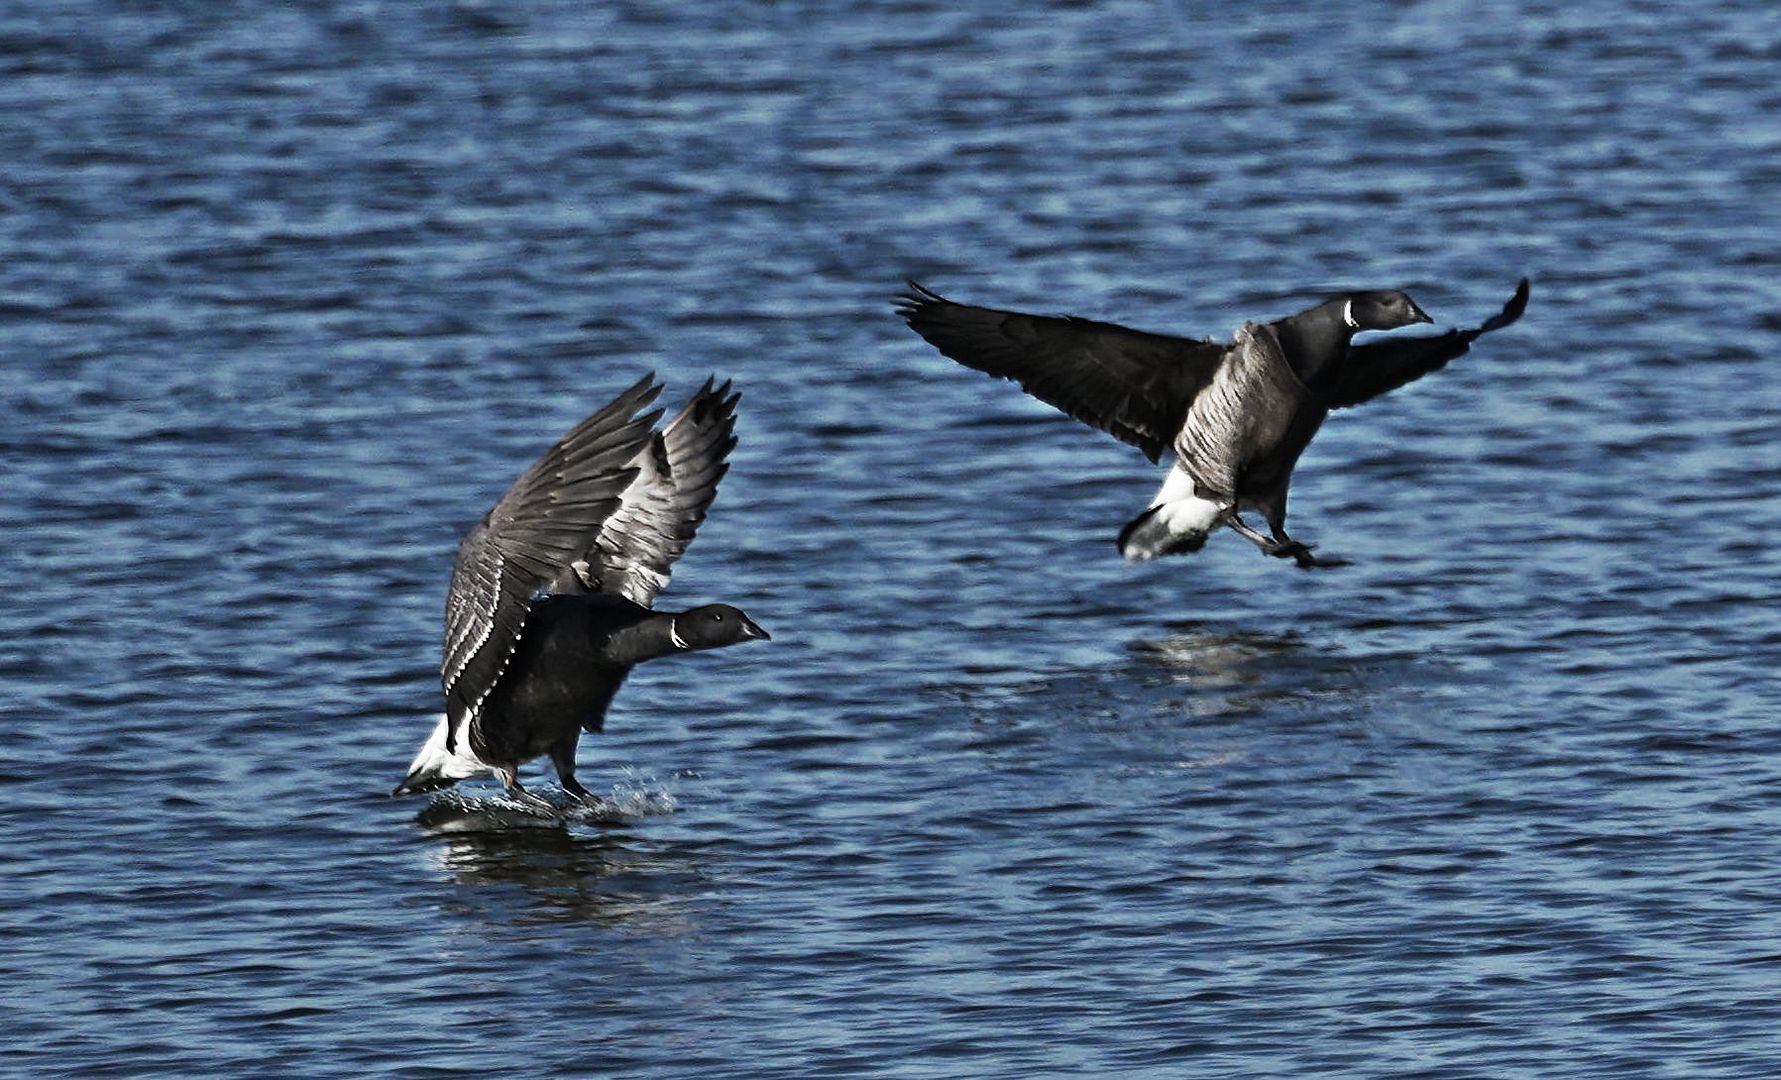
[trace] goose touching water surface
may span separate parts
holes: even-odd
[[[494,773],[509,791],[525,796],[517,771],[526,762],[548,753],[565,791],[585,800],[590,794],[575,778],[575,751],[582,731],[599,732],[613,697],[636,663],[680,653],[721,647],[770,636],[739,609],[718,603],[677,612],[653,610],[652,602],[707,513],[733,447],[734,409],[740,395],[709,381],[661,431],[653,430],[661,409],[640,414],[662,390],[649,375],[565,435],[519,478],[459,545],[447,598],[441,675],[447,710],[393,794],[433,791],[474,775]]]

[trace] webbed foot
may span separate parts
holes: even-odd
[[[1320,558],[1313,555],[1313,546],[1294,540],[1281,541],[1270,541],[1262,550],[1266,554],[1274,557],[1294,559],[1297,566],[1302,569],[1333,568],[1350,565],[1349,560],[1338,558]]]
[[[1270,526],[1275,535],[1271,537],[1262,535],[1233,513],[1227,522],[1230,527],[1257,545],[1263,554],[1279,558],[1292,558],[1301,569],[1330,568],[1348,565],[1348,561],[1341,559],[1321,559],[1312,555],[1313,546],[1290,538],[1276,524]]]
[[[573,776],[559,778],[560,784],[565,792],[578,801],[589,806],[597,805],[602,801],[577,780]]]
[[[549,816],[559,816],[558,808],[548,800],[527,790],[518,780],[517,765],[495,767],[496,775],[503,785],[505,796],[534,813],[539,813]]]

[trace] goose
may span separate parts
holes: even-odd
[[[575,778],[575,755],[581,732],[599,733],[612,700],[636,663],[768,638],[769,634],[735,606],[714,603],[682,611],[655,610],[653,601],[702,522],[728,466],[739,394],[710,378],[669,423],[654,430],[664,410],[645,411],[663,390],[651,373],[569,431],[520,477],[460,542],[447,595],[441,681],[447,708],[392,795],[434,791],[469,777],[493,773],[514,796],[535,801],[519,782],[519,766],[548,754],[564,791],[583,801],[592,796]]]
[[[1122,528],[1116,540],[1122,557],[1134,562],[1200,550],[1214,531],[1226,526],[1253,542],[1265,555],[1293,559],[1301,569],[1344,565],[1343,560],[1318,557],[1286,532],[1287,497],[1293,468],[1330,410],[1354,407],[1433,372],[1467,351],[1479,336],[1514,323],[1524,312],[1531,287],[1524,277],[1503,309],[1476,327],[1421,337],[1393,337],[1354,343],[1355,335],[1433,321],[1402,289],[1344,292],[1294,315],[1266,323],[1244,323],[1230,343],[1152,333],[1078,317],[1037,315],[957,303],[911,280],[895,310],[918,335],[959,364],[1017,383],[1033,396],[1141,450],[1154,463],[1170,451],[1176,458],[1151,504]],[[1259,511],[1270,532],[1265,536],[1242,518],[1245,511]]]

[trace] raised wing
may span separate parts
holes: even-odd
[[[1031,395],[1143,451],[1153,462],[1170,449],[1190,403],[1211,378],[1228,346],[1216,343],[1156,334],[1076,317],[1041,316],[956,304],[912,281],[909,292],[898,299],[897,312],[911,328],[947,356],[968,367],[1015,381]]]
[[[1339,408],[1357,405],[1402,386],[1444,366],[1451,360],[1467,352],[1475,339],[1481,335],[1511,324],[1521,317],[1529,300],[1530,282],[1524,276],[1513,295],[1500,312],[1471,330],[1455,330],[1433,337],[1388,339],[1350,347],[1333,384],[1327,392],[1329,407]]]
[[[636,415],[659,395],[661,388],[650,374],[570,431],[524,472],[460,544],[447,597],[441,679],[447,702],[448,750],[454,750],[461,722],[473,718],[505,669],[522,634],[533,595],[582,554],[604,521],[622,506],[622,493],[637,477],[636,457],[649,440],[661,410]]]
[[[735,407],[741,394],[732,392],[730,381],[717,387],[711,378],[632,462],[638,473],[622,494],[622,505],[606,520],[598,536],[574,568],[588,588],[623,596],[647,607],[671,576],[671,567],[690,544],[716,494],[718,483],[728,470],[727,456],[734,446]]]

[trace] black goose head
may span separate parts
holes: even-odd
[[[1419,323],[1426,323],[1434,321],[1405,293],[1397,290],[1382,290],[1352,293],[1347,297],[1343,309],[1344,322],[1351,330],[1388,330]]]
[[[770,635],[751,620],[744,612],[730,605],[714,604],[696,608],[676,614],[671,623],[672,636],[676,645],[695,650],[723,647],[751,640],[770,640]]]

